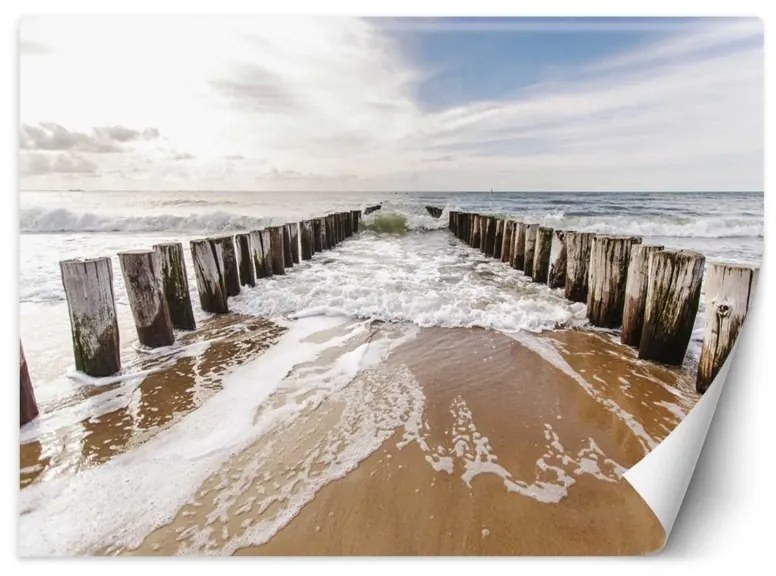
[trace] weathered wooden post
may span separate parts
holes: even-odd
[[[505,221],[501,252],[501,261],[508,264],[511,263],[514,244],[513,239],[513,233],[515,229],[515,221],[509,220]]]
[[[337,243],[337,238],[335,228],[335,219],[333,215],[326,215],[326,235],[328,242],[328,246],[330,249],[336,247]]]
[[[313,226],[311,221],[307,220],[301,223],[301,232],[300,236],[301,242],[301,260],[310,260],[312,257],[314,249]]]
[[[501,252],[503,240],[505,219],[500,218],[495,218],[495,230],[494,245],[492,253],[493,258],[500,260],[501,258]]]
[[[339,214],[338,223],[339,221],[340,237],[341,241],[343,241],[349,237],[347,226],[347,213],[341,212]]]
[[[290,224],[280,226],[283,237],[283,244],[284,264],[285,268],[289,268],[293,267],[294,262],[293,257]]]
[[[478,214],[472,214],[472,227],[470,239],[470,245],[474,248],[479,248],[480,244],[481,226],[481,216]]]
[[[594,234],[590,233],[571,231],[567,231],[565,237],[567,255],[565,298],[573,302],[587,302],[590,253]]]
[[[161,267],[164,294],[166,299],[173,327],[180,330],[195,330],[196,326],[192,306],[184,257],[183,247],[181,243],[166,243],[154,245]]]
[[[293,264],[300,264],[300,253],[299,224],[295,222],[286,224],[286,228],[288,229],[288,238],[290,245],[290,251]]]
[[[313,220],[313,232],[314,244],[313,246],[314,252],[322,252],[324,248],[324,244],[322,232],[323,229],[322,220],[321,218],[317,218]]]
[[[697,252],[681,250],[664,250],[651,253],[649,261],[649,275],[643,326],[639,347],[639,359],[654,360],[668,364],[681,365],[689,343],[698,307],[705,260],[704,256]]]
[[[243,233],[235,236],[239,258],[239,272],[240,282],[242,286],[255,286],[255,281],[256,275],[254,266],[253,251],[250,233]]]
[[[625,291],[625,300],[623,310],[622,328],[620,341],[624,344],[639,347],[643,326],[646,297],[649,275],[649,260],[652,253],[663,249],[663,246],[637,244],[632,246]]]
[[[492,257],[494,252],[496,231],[496,219],[492,216],[488,216],[485,220],[484,240],[483,253],[487,256]]]
[[[20,341],[20,426],[23,426],[38,416],[39,412],[35,396],[22,346]]]
[[[352,215],[350,211],[342,213],[343,224],[345,237],[349,238],[353,235],[352,224]]]
[[[253,268],[257,279],[265,277],[263,248],[261,238],[261,230],[254,230],[249,233],[250,239],[251,256],[253,263]]]
[[[175,338],[168,306],[163,291],[162,273],[158,255],[154,250],[136,250],[134,251],[120,252],[118,256],[130,307],[134,320],[140,345],[153,348],[173,345]]]
[[[75,364],[76,369],[91,376],[100,377],[112,375],[121,369],[119,334],[115,306],[112,279],[112,270],[110,257],[82,260],[66,260],[60,262],[61,277],[68,305],[72,334]]]
[[[211,243],[216,243],[221,246],[223,263],[223,272],[227,296],[234,296],[240,294],[240,281],[234,240],[234,236],[224,236],[210,239]]]
[[[525,239],[524,262],[524,267],[523,269],[526,276],[533,278],[533,267],[535,255],[535,247],[537,234],[539,225],[537,224],[526,224]]]
[[[527,223],[518,221],[515,226],[515,230],[513,234],[513,238],[514,244],[511,264],[513,268],[520,270],[524,270],[525,266],[525,249],[527,229]]]
[[[550,269],[548,281],[549,288],[564,288],[566,280],[567,256],[567,252],[565,240],[565,231],[555,230],[554,235],[558,242],[558,251]]]
[[[456,213],[455,211],[448,211],[448,229],[452,232],[457,236],[457,232]]]
[[[532,280],[537,283],[547,283],[548,279],[553,235],[553,229],[546,227],[540,226],[537,228],[534,252],[534,259],[532,269]]]
[[[752,267],[719,263],[711,263],[707,272],[705,286],[705,308],[706,318],[701,352],[696,380],[696,390],[703,394],[711,384],[727,358],[737,339],[748,310],[752,301],[758,271]]]
[[[285,274],[285,266],[284,231],[285,227],[279,226],[269,227],[270,237],[271,259],[273,275],[281,275]]]
[[[361,210],[351,210],[352,226],[353,234],[357,234],[359,231],[359,227],[361,215]]]
[[[226,285],[224,274],[223,251],[222,245],[209,239],[190,241],[190,247],[201,308],[203,311],[220,314],[228,312]]]
[[[621,326],[630,253],[632,245],[641,243],[641,238],[626,236],[596,235],[593,239],[590,255],[587,306],[588,320],[595,326],[613,328]]]

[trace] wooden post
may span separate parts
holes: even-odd
[[[505,221],[501,252],[501,261],[508,264],[511,262],[514,244],[513,239],[513,233],[515,229],[515,221],[509,220]]]
[[[238,266],[240,282],[242,286],[255,286],[255,277],[256,277],[253,260],[253,254],[250,233],[244,233],[235,235],[235,241],[237,246],[238,262]]]
[[[301,260],[310,260],[312,257],[314,246],[313,231],[312,233],[313,226],[311,221],[308,220],[301,223],[301,231],[300,235],[301,245]]]
[[[324,248],[323,226],[321,218],[317,218],[313,220],[313,230],[314,244],[313,246],[314,252],[322,252]]]
[[[472,227],[470,239],[470,245],[474,248],[479,248],[480,244],[481,227],[480,224],[481,216],[477,214],[472,214]]]
[[[343,241],[349,236],[347,228],[347,222],[346,213],[339,213],[338,216],[339,216],[338,220],[340,233],[340,240]]]
[[[705,284],[705,307],[706,319],[700,358],[696,380],[696,390],[700,393],[704,393],[717,375],[728,356],[739,334],[748,310],[751,304],[758,271],[752,267],[719,263],[711,263],[707,272]]]
[[[382,204],[377,204],[379,205],[375,205],[367,207],[366,207],[364,211],[364,215],[367,215],[373,212],[380,210]]]
[[[254,230],[249,233],[250,239],[251,258],[253,263],[253,268],[257,279],[266,277],[264,265],[264,257],[261,236],[262,231],[258,230]]]
[[[535,253],[535,248],[537,233],[539,225],[537,224],[526,224],[524,259],[524,271],[525,275],[533,278],[533,268]]]
[[[520,270],[525,270],[525,249],[527,229],[527,224],[524,222],[516,222],[515,229],[513,236],[514,245],[511,264],[513,268]]]
[[[495,222],[495,231],[494,244],[493,248],[492,253],[493,258],[500,260],[501,258],[501,252],[503,240],[505,219],[504,221],[502,218],[494,218]]]
[[[353,235],[352,219],[352,215],[350,211],[347,211],[342,214],[345,236],[349,238]]]
[[[228,312],[226,285],[224,275],[223,250],[222,245],[209,239],[190,241],[190,247],[195,273],[200,304],[203,311],[220,314]]]
[[[623,311],[622,330],[620,339],[623,344],[638,347],[640,342],[643,326],[646,297],[649,275],[649,260],[652,253],[663,249],[663,246],[647,245],[632,245],[625,291],[625,299]]]
[[[567,256],[565,298],[573,302],[587,302],[590,253],[594,234],[574,231],[567,231],[565,237]]]
[[[553,236],[553,229],[547,227],[539,226],[537,230],[532,271],[532,280],[537,283],[547,283],[548,279]]]
[[[337,243],[337,237],[335,227],[335,219],[334,215],[327,215],[326,218],[326,235],[330,249],[336,247]]]
[[[284,264],[285,268],[289,268],[293,267],[294,262],[293,258],[292,249],[292,243],[290,225],[286,224],[280,227],[283,237],[283,244]]]
[[[595,235],[592,242],[589,267],[588,292],[587,304],[588,320],[595,326],[613,328],[621,327],[625,295],[625,291],[631,248],[633,244],[642,243],[640,238],[625,236]]]
[[[35,396],[22,346],[20,341],[20,426],[23,426],[38,416],[39,412]]]
[[[454,235],[458,236],[456,217],[457,213],[454,211],[448,211],[448,228]]]
[[[180,330],[195,330],[196,326],[192,306],[184,257],[183,247],[181,243],[167,243],[154,245],[161,267],[164,294],[166,299],[173,327]]]
[[[139,341],[141,345],[151,348],[163,347],[173,345],[175,338],[168,306],[164,294],[161,267],[157,253],[153,250],[137,250],[119,253],[118,255],[128,299],[134,320]]]
[[[351,210],[352,226],[353,234],[357,234],[359,231],[359,227],[361,215],[361,210]]]
[[[227,296],[234,296],[240,294],[240,281],[234,239],[233,235],[209,239],[212,243],[216,243],[221,246],[223,262],[223,272]]]
[[[270,235],[271,259],[273,275],[285,275],[285,266],[284,231],[286,227],[276,226],[268,228]]]
[[[653,360],[674,365],[681,365],[689,343],[698,307],[705,260],[704,256],[698,252],[679,250],[664,250],[651,253],[649,261],[649,275],[643,328],[640,341],[638,358],[648,360]]]
[[[290,267],[300,262],[299,253],[299,238],[298,223],[285,223],[284,241],[284,245],[286,249],[286,267]]]
[[[565,240],[565,231],[555,230],[554,235],[557,240],[559,248],[556,256],[550,268],[548,283],[549,288],[564,288],[566,280],[567,256],[567,252]]]
[[[119,334],[115,306],[112,279],[112,270],[110,257],[82,260],[68,260],[60,262],[61,277],[68,304],[76,369],[91,376],[100,377],[112,375],[121,369]]]

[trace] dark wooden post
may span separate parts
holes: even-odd
[[[270,236],[271,256],[272,270],[274,275],[285,275],[285,262],[284,235],[285,227],[279,226],[269,227]]]
[[[317,218],[313,220],[313,230],[314,244],[313,246],[314,252],[322,252],[324,248],[323,243],[323,237],[322,233],[323,227],[321,218]]]
[[[301,232],[300,236],[301,242],[301,256],[302,260],[310,260],[312,257],[314,249],[313,226],[312,222],[308,220],[301,222]]]
[[[537,234],[539,225],[537,224],[526,224],[525,239],[524,262],[524,271],[525,275],[533,278],[533,268],[535,253],[535,247]]]
[[[547,283],[549,274],[550,260],[553,236],[553,229],[548,227],[538,226],[537,231],[534,253],[534,260],[532,268],[532,281],[539,283]]]
[[[567,256],[565,295],[566,299],[576,302],[587,302],[590,253],[594,234],[574,231],[567,231],[565,237]]]
[[[283,244],[284,264],[285,268],[289,268],[293,267],[294,261],[293,259],[291,233],[290,226],[291,225],[287,224],[280,227],[283,237]]]
[[[548,286],[553,289],[558,288],[564,288],[566,280],[567,254],[565,239],[565,231],[555,230],[554,235],[554,240],[557,240],[558,251],[550,269],[548,281]]]
[[[359,227],[361,215],[361,210],[351,210],[351,216],[353,224],[352,225],[353,233],[356,234],[359,232]]]
[[[255,286],[255,281],[256,275],[254,265],[253,251],[250,233],[244,233],[235,235],[239,259],[239,272],[240,282],[242,286]]]
[[[706,319],[700,358],[696,380],[696,388],[699,393],[704,393],[714,380],[736,342],[746,315],[751,304],[757,277],[757,270],[751,267],[719,263],[711,263],[707,272],[705,286],[705,307]]]
[[[68,304],[76,369],[91,376],[100,377],[116,374],[121,369],[119,335],[113,291],[111,260],[106,257],[83,260],[68,260],[60,262],[61,277]]]
[[[652,360],[674,365],[681,365],[689,343],[698,307],[705,260],[704,256],[697,252],[680,250],[662,250],[651,254],[649,264],[649,276],[643,327],[639,347],[639,359]]]
[[[254,230],[249,233],[250,239],[251,258],[253,263],[253,268],[257,279],[263,278],[266,276],[264,266],[264,254],[263,250],[260,230]]]
[[[351,237],[353,233],[352,226],[352,216],[350,211],[342,213],[343,224],[345,237]]]
[[[173,327],[180,330],[196,330],[196,325],[192,307],[182,243],[165,243],[153,245],[159,259],[163,281],[163,290],[167,303]]]
[[[335,227],[335,219],[334,215],[326,215],[326,236],[328,240],[329,248],[335,248],[338,242]]]
[[[595,326],[611,328],[616,328],[622,325],[622,317],[625,298],[625,289],[632,245],[642,243],[640,238],[625,236],[595,235],[593,239],[591,250],[589,269],[589,280],[587,304],[589,321]]]
[[[515,229],[515,221],[509,220],[505,221],[501,252],[501,261],[508,264],[511,263],[514,244],[513,239],[513,233]]]
[[[39,411],[30,377],[28,368],[21,343],[20,341],[20,426],[23,426],[35,418],[39,415]]]
[[[234,236],[225,236],[210,239],[211,243],[216,243],[221,246],[223,263],[223,272],[227,296],[234,296],[240,294],[240,281],[234,240]]]
[[[139,341],[141,345],[151,348],[163,347],[173,345],[175,338],[168,306],[164,295],[161,268],[157,253],[153,250],[137,250],[119,253],[118,255],[128,299],[134,320]]]
[[[340,241],[343,241],[349,236],[347,232],[347,222],[346,213],[338,213],[338,220],[340,235]]]
[[[495,218],[495,232],[494,245],[492,255],[495,259],[501,259],[501,254],[504,232],[504,227],[505,221],[501,218]]]
[[[458,237],[457,230],[457,226],[455,221],[456,219],[456,211],[448,211],[448,229],[452,232]]]
[[[190,247],[201,308],[203,311],[220,314],[228,312],[226,285],[224,275],[223,250],[222,245],[209,239],[190,241]]]
[[[495,217],[489,216],[486,221],[486,231],[484,251],[485,255],[493,258],[496,241],[496,225],[497,225]]]
[[[525,246],[527,227],[527,223],[518,221],[515,225],[514,240],[514,245],[511,265],[514,268],[520,270],[524,270],[525,266]]]
[[[626,284],[621,336],[620,340],[624,344],[636,347],[639,346],[643,326],[646,297],[649,275],[649,259],[651,254],[664,248],[663,246],[645,245],[632,245]]]

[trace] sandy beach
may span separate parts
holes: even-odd
[[[294,365],[268,397],[251,412],[254,424],[274,415],[268,428],[236,449],[230,445],[183,504],[145,533],[128,526],[125,533],[96,535],[74,552],[87,554],[434,555],[646,554],[662,548],[664,532],[650,509],[621,476],[675,427],[697,399],[684,372],[641,361],[607,332],[570,330],[511,336],[478,328],[425,328],[372,321],[337,321],[309,332],[299,344],[319,347],[312,358]],[[75,479],[80,472],[108,473],[108,462],[132,456],[174,432],[176,424],[202,409],[228,385],[230,371],[253,367],[260,379],[262,360],[287,330],[265,320],[232,314],[209,323],[184,345],[190,352],[173,360],[151,356],[141,367],[152,371],[137,387],[130,405],[73,423],[21,446],[20,484],[24,492],[44,481]],[[344,368],[355,354],[359,359],[352,377]]]

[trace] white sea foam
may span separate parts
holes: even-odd
[[[413,336],[412,330],[397,338],[374,337],[366,322],[344,327],[344,319],[312,318],[293,323],[277,345],[271,348],[256,360],[238,368],[225,377],[223,390],[207,400],[198,408],[139,447],[117,456],[100,466],[83,470],[74,476],[33,484],[20,493],[20,554],[38,556],[82,553],[103,546],[137,546],[149,532],[171,520],[183,504],[190,501],[204,481],[236,454],[277,426],[289,426],[306,409],[315,408],[330,395],[339,392],[359,373],[379,366],[392,349]],[[377,434],[373,428],[362,427],[363,434],[345,438],[350,444],[349,452],[333,454],[331,460],[323,459],[327,473],[317,476],[306,491],[294,490],[296,507],[289,507],[285,522],[325,483],[346,473],[381,443],[387,430],[392,430],[418,406],[408,407],[401,399],[413,396],[400,386],[388,386],[387,390],[395,393],[375,410],[376,418],[386,418],[383,433]],[[334,356],[318,368],[308,363],[355,338],[356,346]],[[339,326],[345,329],[343,334],[319,343],[309,338],[317,333]],[[265,403],[270,394],[283,387],[289,389],[280,405]],[[273,525],[276,531],[284,522]],[[354,412],[353,419],[362,422]],[[251,542],[259,536],[252,533]],[[394,405],[395,412],[386,409]]]

